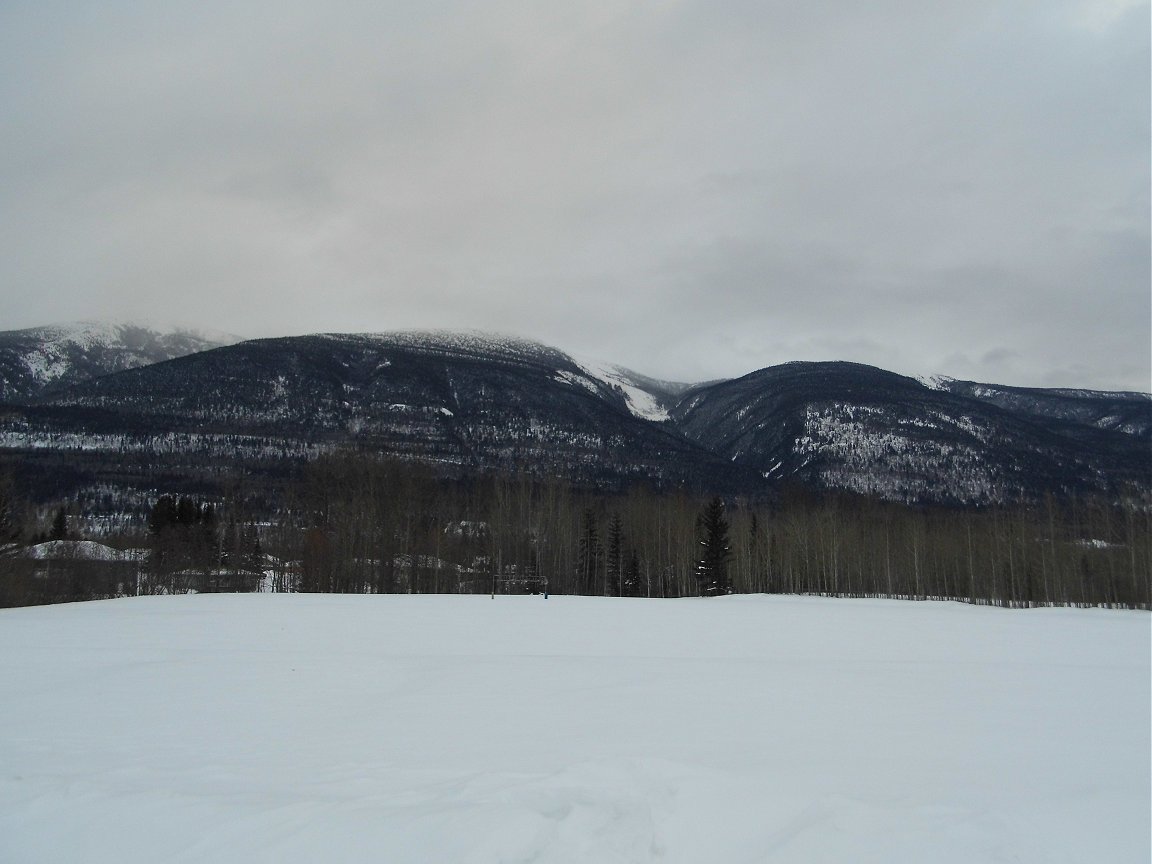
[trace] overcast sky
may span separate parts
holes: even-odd
[[[277,2],[0,0],[0,330],[88,318],[168,322],[253,336],[414,328],[476,328],[518,334],[664,378],[692,380],[729,376],[794,359],[848,359],[911,374],[939,374],[1019,385],[1149,389],[1152,312],[1150,297],[1150,24],[1148,3],[1125,0],[872,0],[861,2],[453,0]]]

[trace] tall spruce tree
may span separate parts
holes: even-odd
[[[705,507],[698,518],[701,553],[696,569],[696,575],[701,596],[717,596],[732,593],[732,588],[728,570],[728,561],[731,554],[728,534],[729,525],[725,517],[725,509],[723,501],[718,497],[714,497]]]
[[[622,587],[622,596],[627,596],[631,597],[640,596],[640,565],[639,558],[635,550],[633,550],[625,567],[623,572]]]
[[[17,542],[22,535],[22,531],[17,514],[16,498],[13,485],[8,477],[0,475],[0,545]]]
[[[577,593],[592,595],[600,594],[597,583],[597,577],[601,555],[601,550],[595,514],[591,508],[584,510],[582,528],[578,546],[577,567]]]
[[[621,519],[618,513],[613,513],[608,526],[606,571],[610,594],[614,596],[624,596],[623,571],[624,566],[623,555],[623,533]]]
[[[55,541],[67,539],[68,533],[68,524],[66,511],[62,508],[59,508],[55,515],[49,539]]]

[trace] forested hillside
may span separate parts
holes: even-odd
[[[362,593],[544,593],[671,597],[750,592],[951,599],[1008,606],[1095,605],[1149,608],[1152,530],[1146,502],[1078,499],[986,508],[915,507],[844,493],[816,493],[794,486],[769,499],[657,492],[643,487],[609,495],[523,474],[449,480],[420,465],[345,452],[310,462],[301,480],[283,489],[279,506],[272,510],[239,479],[228,497],[216,503],[190,496],[162,497],[135,521],[105,535],[109,542],[141,551],[129,564],[20,557],[15,546],[5,560],[4,605],[144,593],[238,590]],[[94,524],[77,513],[73,536]]]

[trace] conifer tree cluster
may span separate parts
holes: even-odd
[[[148,522],[150,535],[149,571],[146,589],[154,591],[172,591],[187,590],[197,587],[194,571],[207,571],[219,564],[219,539],[215,509],[211,503],[200,503],[189,497],[176,498],[166,495],[159,498],[150,513]]]
[[[262,569],[262,549],[254,527],[249,524],[240,525],[233,519],[221,527],[216,505],[187,497],[161,496],[151,510],[148,521],[149,535],[148,572],[142,586],[145,591],[156,592],[239,590],[252,590]],[[251,578],[237,578],[242,573],[253,574]]]

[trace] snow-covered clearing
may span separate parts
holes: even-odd
[[[941,603],[774,597],[650,600],[553,597],[218,595],[144,598],[0,611],[0,862],[37,862],[245,862],[592,862],[933,862],[1149,862],[1149,614],[1059,609],[1015,611]]]

